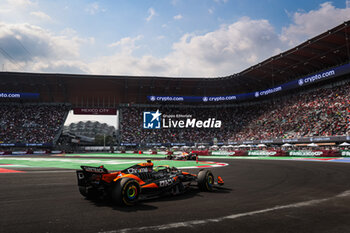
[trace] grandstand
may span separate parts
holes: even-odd
[[[4,146],[15,146],[19,147],[24,146],[41,146],[52,147],[57,141],[68,113],[69,106],[62,104],[31,104],[16,103],[12,104],[2,104],[0,110],[0,126],[1,130],[0,135],[1,144]]]
[[[243,104],[239,106],[212,107],[204,106],[200,108],[186,107],[171,108],[162,106],[156,106],[159,111],[174,115],[181,113],[191,114],[193,118],[201,119],[206,119],[212,117],[223,121],[221,129],[181,129],[183,128],[172,129],[164,128],[157,131],[142,128],[142,113],[145,111],[156,110],[156,108],[146,107],[129,107],[121,108],[121,128],[122,142],[129,143],[168,143],[172,144],[177,143],[188,144],[203,143],[212,144],[215,137],[222,145],[231,142],[236,142],[235,144],[246,142],[257,144],[264,142],[282,143],[289,140],[301,138],[322,137],[327,138],[328,141],[335,140],[343,141],[346,140],[346,135],[350,135],[349,118],[350,94],[350,82],[345,82],[338,86],[312,90],[308,92],[301,92],[287,98],[282,98],[272,99],[263,103],[259,102],[251,104]],[[340,138],[329,138],[335,136],[344,136]]]
[[[0,124],[2,130],[0,136],[0,146],[6,147],[17,146],[39,146],[54,147],[62,131],[64,122],[70,109],[110,109],[117,110],[120,124],[117,134],[119,144],[133,146],[189,144],[204,143],[238,144],[243,143],[267,143],[280,144],[286,142],[310,142],[314,141],[331,142],[350,141],[349,120],[350,93],[349,89],[350,73],[350,20],[289,50],[268,59],[239,73],[224,77],[205,78],[155,77],[55,74],[7,72],[0,72],[1,89],[0,94],[1,113]],[[204,121],[210,117],[223,121],[221,128],[197,129],[171,129],[149,130],[142,127],[143,111],[158,111],[168,115],[185,114]]]

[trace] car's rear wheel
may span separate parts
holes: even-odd
[[[214,177],[211,171],[209,170],[202,170],[198,173],[197,177],[198,181],[198,187],[199,187],[201,191],[211,191],[213,190],[214,182]]]
[[[119,205],[124,205],[131,206],[135,205],[138,201],[140,193],[140,186],[138,182],[134,179],[126,177],[117,181],[112,190],[112,198],[114,202],[115,203]]]

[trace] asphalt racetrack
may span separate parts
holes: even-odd
[[[195,232],[294,232],[333,232],[350,232],[350,163],[313,162],[269,160],[228,160],[218,159],[214,161],[229,163],[228,167],[212,168],[213,174],[222,176],[228,189],[224,189],[209,193],[199,192],[195,189],[185,195],[145,201],[134,207],[117,207],[105,201],[90,201],[83,198],[78,191],[75,170],[52,168],[20,168],[24,173],[0,173],[0,232],[31,232],[35,233],[46,232]],[[191,169],[192,173],[199,169]]]

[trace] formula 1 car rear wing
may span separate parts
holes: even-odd
[[[104,167],[104,166],[95,167],[89,166],[81,166],[82,170],[85,172],[94,173],[105,174],[109,173],[107,169],[105,168]]]

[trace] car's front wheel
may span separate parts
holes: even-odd
[[[197,177],[198,181],[198,187],[199,187],[201,191],[211,191],[213,190],[214,182],[214,177],[211,171],[209,170],[202,170],[198,173]]]

